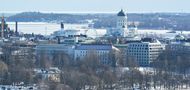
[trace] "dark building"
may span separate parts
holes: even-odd
[[[11,31],[9,27],[8,26],[8,25],[5,20],[4,17],[2,17],[0,25],[1,29],[0,27],[0,34],[1,32],[0,37],[4,38],[8,38],[13,35],[14,35],[14,31]]]

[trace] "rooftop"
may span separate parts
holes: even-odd
[[[141,41],[144,42],[148,42],[152,43],[157,42],[157,40],[153,38],[142,38]]]
[[[116,15],[119,16],[126,16],[122,8],[121,11]]]
[[[76,50],[111,50],[112,49],[112,45],[110,44],[82,44],[78,46],[76,46]]]

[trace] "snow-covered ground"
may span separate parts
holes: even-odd
[[[55,31],[61,30],[60,29],[60,24],[54,23],[37,22],[18,22],[18,28],[19,32],[28,33],[33,33],[38,34],[49,35],[53,33]],[[138,32],[138,34],[154,34],[152,35],[156,34],[161,35],[168,36],[169,37],[177,34],[181,32],[182,31],[178,31],[175,33],[168,33],[166,32],[170,32],[170,30],[158,30],[139,29]],[[65,24],[65,29],[70,29],[83,28],[87,28],[88,26],[88,24]],[[13,30],[15,29],[15,22],[8,22],[10,28]],[[190,31],[183,31],[184,34],[190,34]],[[167,33],[167,35],[165,34]]]
[[[56,31],[60,30],[61,28],[60,29],[60,24],[54,23],[37,22],[36,22],[18,22],[18,28],[19,32],[27,33],[31,34],[32,33],[45,35],[49,35]],[[88,25],[86,24],[65,24],[65,28],[68,29],[84,28],[88,27]],[[11,30],[15,30],[15,22],[8,22],[8,24]]]

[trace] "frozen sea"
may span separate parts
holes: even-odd
[[[54,23],[37,22],[36,22],[18,22],[18,31],[20,32],[32,34],[31,33],[37,34],[48,35],[52,34],[55,30],[56,31],[60,30],[60,24]],[[64,24],[66,29],[70,29],[83,28],[88,27],[88,25],[86,24]],[[15,30],[15,22],[8,22],[8,24],[11,30]]]
[[[49,35],[53,33],[55,31],[61,30],[60,29],[60,24],[54,23],[37,22],[36,22],[18,22],[18,28],[19,32],[27,33],[31,34],[32,33],[45,35]],[[154,34],[166,36],[173,36],[180,33],[180,31],[177,31],[177,33],[166,33],[171,31],[169,30],[153,30],[139,29],[138,32],[140,34]],[[63,24],[65,25],[65,29],[73,29],[82,28],[86,28],[89,26],[86,24]],[[13,30],[15,30],[15,22],[8,22],[9,27]],[[190,34],[190,31],[183,31],[183,34]]]

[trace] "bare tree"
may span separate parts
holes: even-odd
[[[52,65],[52,61],[49,56],[49,55],[45,49],[44,51],[40,51],[37,56],[36,65],[38,65],[38,67],[46,69],[47,68],[51,67]]]
[[[63,52],[55,52],[53,55],[53,62],[52,62],[54,66],[58,67],[62,69],[64,68],[65,69],[69,68],[70,66],[71,68],[72,63],[71,65],[72,61],[68,54],[67,54]]]
[[[8,68],[7,64],[6,64],[2,61],[0,61],[0,82],[1,84],[6,81],[5,80],[6,78],[5,77],[7,76],[5,76],[8,72]]]

